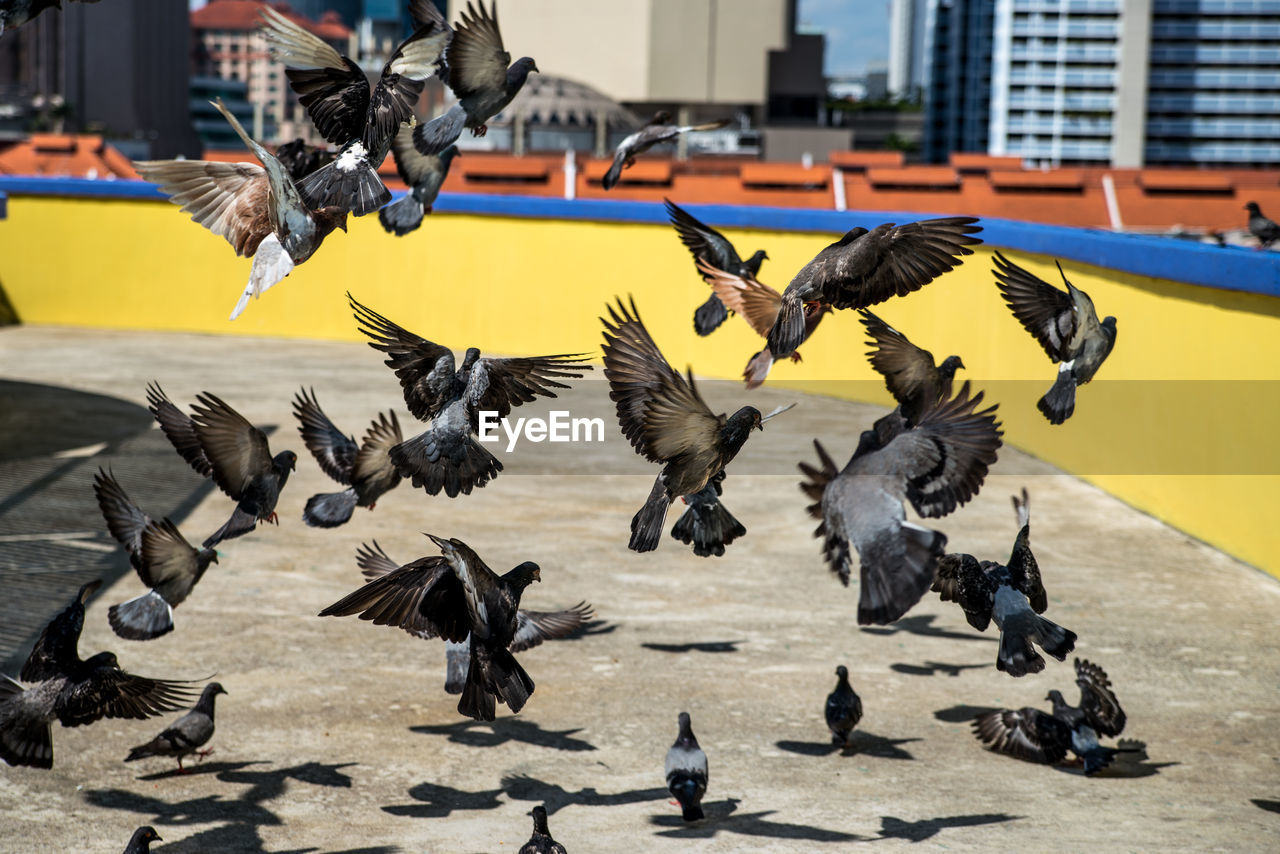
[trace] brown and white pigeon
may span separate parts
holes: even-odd
[[[663,199],[670,220],[681,240],[693,256],[700,275],[710,283],[700,263],[735,276],[756,276],[763,262],[769,258],[765,250],[757,250],[747,261],[742,259],[733,245],[722,233],[704,223],[668,199]],[[694,313],[694,327],[699,336],[707,336],[720,326],[730,312],[714,290],[705,302]]]

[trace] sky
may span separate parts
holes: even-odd
[[[799,29],[804,32],[822,32],[826,35],[825,74],[829,76],[859,75],[865,72],[868,63],[886,65],[888,58],[889,14],[889,0],[798,0]]]

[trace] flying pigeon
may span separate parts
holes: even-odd
[[[813,303],[829,305],[835,309],[859,309],[914,292],[960,264],[963,256],[972,254],[971,246],[983,242],[973,235],[981,229],[975,217],[950,217],[896,225],[888,222],[870,230],[860,227],[850,230],[838,241],[826,247],[798,272],[784,291],[776,320],[766,337],[773,359],[789,357],[806,338],[806,319]]]
[[[863,715],[861,700],[849,683],[847,669],[843,664],[836,668],[837,686],[827,698],[825,706],[825,718],[832,735],[832,743],[843,746],[848,745],[851,734]]]
[[[67,607],[46,626],[19,674],[22,682],[32,684],[28,689],[8,676],[0,675],[0,756],[10,765],[51,769],[53,761],[51,723],[56,720],[66,727],[89,725],[104,717],[142,719],[181,709],[192,700],[190,682],[154,680],[121,671],[114,653],[103,651],[86,660],[80,660],[77,647],[84,621],[86,599],[102,584],[100,579],[85,583]]]
[[[304,522],[311,527],[337,527],[349,521],[355,507],[360,506],[373,509],[378,499],[398,485],[401,477],[392,464],[389,456],[390,448],[404,440],[394,410],[381,414],[373,421],[360,445],[339,430],[320,408],[313,390],[309,393],[303,388],[293,400],[294,413],[300,423],[299,431],[304,443],[326,474],[348,488],[340,492],[314,495],[308,500],[303,513]]]
[[[679,731],[676,740],[666,755],[664,769],[668,789],[682,808],[682,816],[685,821],[696,821],[704,818],[701,802],[708,786],[708,767],[707,758],[691,729],[690,718],[688,712],[681,712],[678,717]]]
[[[636,157],[659,143],[675,142],[679,135],[692,131],[707,131],[722,128],[730,124],[729,120],[720,120],[702,124],[686,126],[671,124],[671,114],[667,111],[658,111],[640,130],[624,138],[617,146],[612,164],[602,179],[603,190],[608,191],[616,185],[624,168],[634,166]]]
[[[386,64],[372,93],[364,69],[322,40],[265,4],[260,13],[263,20],[261,30],[273,59],[283,63],[289,83],[324,138],[340,148],[335,160],[299,181],[298,190],[312,208],[334,206],[361,216],[385,206],[392,199],[377,172],[402,124],[413,118],[413,110],[428,78],[435,74],[451,34],[441,17],[425,22],[401,43]],[[424,10],[428,3],[416,7]]]
[[[474,136],[483,137],[487,131],[487,121],[505,108],[523,87],[529,73],[539,71],[534,59],[525,56],[512,63],[510,54],[505,50],[496,15],[496,3],[491,3],[487,10],[482,0],[474,6],[469,0],[445,53],[448,85],[459,101],[442,115],[415,128],[413,141],[418,151],[424,155],[440,154],[458,140],[464,129],[471,129]]]
[[[755,278],[768,254],[763,250],[757,250],[746,262],[741,259],[732,243],[718,231],[705,224],[669,200],[663,199],[671,222],[684,244],[693,256],[700,275],[709,282],[699,263],[727,272],[735,276]],[[728,316],[728,310],[714,290],[707,300],[694,313],[694,327],[697,335],[706,336],[720,326]]]
[[[437,155],[423,155],[417,152],[412,140],[413,128],[405,124],[398,133],[391,144],[397,170],[401,178],[410,188],[404,197],[383,207],[379,212],[379,220],[385,230],[398,236],[403,236],[415,230],[420,226],[425,214],[430,213],[453,160],[458,154],[457,146],[450,146]]]
[[[519,850],[518,854],[567,854],[565,847],[553,839],[549,832],[546,807],[540,805],[534,807],[531,812],[534,827],[533,832],[528,842]]]
[[[1075,667],[1082,698],[1078,707],[1067,706],[1061,692],[1054,690],[1045,698],[1054,704],[1051,715],[1029,706],[1018,710],[997,710],[978,716],[973,723],[975,735],[994,751],[1031,762],[1055,764],[1063,760],[1069,750],[1083,761],[1085,774],[1092,775],[1107,767],[1119,752],[1137,752],[1137,748],[1107,748],[1098,743],[1099,736],[1119,736],[1125,725],[1126,719],[1103,668],[1077,657]]]
[[[517,613],[517,626],[508,650],[514,654],[539,645],[544,641],[565,638],[580,630],[594,615],[589,603],[581,602],[571,608],[554,612],[531,611],[520,608]],[[446,673],[445,692],[452,694],[462,693],[470,666],[470,642],[468,637],[459,642],[446,641]],[[375,540],[372,545],[362,544],[356,555],[358,565],[367,580],[377,579],[396,571],[401,566],[388,556]],[[428,641],[437,635],[430,630],[418,627],[406,628],[407,632]]]
[[[237,507],[226,524],[202,543],[205,548],[211,548],[221,541],[237,537],[254,530],[258,521],[277,522],[275,508],[278,497],[297,461],[296,453],[286,450],[272,457],[265,434],[219,398],[207,392],[197,395],[197,404],[192,406],[193,417],[186,416],[167,397],[157,383],[147,386],[149,409],[176,450],[199,475],[212,478],[224,493],[237,502]]]
[[[502,576],[496,575],[469,546],[457,539],[447,540],[428,534],[444,555],[421,558],[373,580],[320,612],[320,616],[346,616],[356,614],[379,625],[392,625],[422,636],[437,636],[447,641],[462,642],[470,635],[470,665],[457,711],[476,720],[494,721],[496,701],[504,702],[514,714],[520,711],[534,690],[534,682],[510,652],[518,626],[518,608],[523,591],[532,581],[541,581],[538,564],[526,561]]]
[[[937,366],[931,353],[911,343],[902,333],[891,327],[869,310],[863,309],[858,314],[872,339],[868,344],[877,348],[867,354],[874,369],[884,377],[888,390],[898,403],[902,415],[908,424],[915,423],[926,408],[936,401],[950,399],[952,383],[956,370],[965,368],[959,356],[949,356]]]
[[[964,611],[970,625],[983,632],[993,618],[1001,632],[997,669],[1016,677],[1044,671],[1045,661],[1033,648],[1033,642],[1060,661],[1075,648],[1076,634],[1040,616],[1049,606],[1038,565],[1029,544],[1029,499],[1024,488],[1021,497],[1013,496],[1013,503],[1020,528],[1008,564],[1003,566],[993,561],[980,561],[968,554],[946,554],[940,560],[932,590],[941,594],[942,601],[956,601]]]
[[[690,368],[687,380],[672,369],[643,325],[632,299],[629,311],[619,298],[617,308],[607,306],[611,320],[601,319],[604,326],[604,372],[608,379],[623,434],[644,459],[664,465],[645,504],[632,518],[629,548],[640,552],[656,550],[667,511],[676,498],[700,494],[737,454],[753,429],[764,429],[760,411],[746,405],[729,417],[713,414],[695,387]],[[713,512],[719,497],[703,493],[699,499],[705,512]]]
[[[278,145],[275,152],[276,157],[286,169],[295,184],[307,176],[334,161],[334,155],[325,148],[307,144],[302,138],[296,138],[290,142]]]
[[[1259,249],[1268,248],[1276,241],[1280,239],[1280,225],[1263,215],[1257,203],[1250,201],[1245,208],[1250,214],[1248,221],[1248,230],[1259,242]]]
[[[241,314],[251,298],[256,298],[289,275],[295,267],[309,259],[335,227],[347,231],[347,209],[335,206],[308,206],[284,165],[249,136],[220,100],[213,102],[262,165],[189,160],[143,161],[134,164],[142,178],[155,184],[198,223],[226,239],[241,256],[254,258],[248,283],[229,317],[233,320]]]
[[[694,494],[683,496],[681,500],[687,505],[685,510],[671,530],[672,537],[692,547],[695,556],[723,556],[726,547],[736,539],[746,534],[746,529],[719,500],[725,473],[722,469],[719,474],[713,477],[702,490]]]
[[[146,594],[110,607],[107,620],[117,635],[132,640],[154,639],[173,630],[172,608],[185,600],[211,563],[218,563],[217,551],[207,547],[197,549],[191,546],[169,519],[153,520],[136,506],[110,472],[100,469],[94,480],[94,492],[110,533],[124,548],[141,581],[149,588]]]
[[[186,773],[182,763],[183,758],[193,753],[198,754],[201,762],[213,749],[202,750],[203,745],[207,743],[214,733],[215,695],[227,693],[219,682],[211,682],[205,686],[194,708],[148,743],[133,748],[124,761],[129,762],[148,757],[166,756],[177,758],[179,773]]]
[[[123,854],[150,854],[150,842],[164,841],[151,826],[142,826],[135,830]]]
[[[839,471],[819,441],[814,442],[821,465],[799,464],[808,479],[800,484],[803,492],[813,501],[807,511],[821,521],[814,535],[823,540],[824,558],[844,585],[848,584],[852,563],[850,546],[856,549],[861,566],[858,624],[888,625],[906,614],[931,586],[947,538],[944,534],[906,521],[902,502],[906,499],[923,518],[944,517],[976,495],[1001,444],[1002,432],[995,416],[996,406],[977,412],[983,393],[971,397],[967,381],[955,398],[930,405],[917,424],[885,441],[873,430],[863,431],[851,460]]]
[[[1074,411],[1076,387],[1089,382],[1111,352],[1116,340],[1116,318],[1108,315],[1100,324],[1090,297],[1067,280],[1059,262],[1058,269],[1067,288],[1065,292],[1049,284],[1009,261],[997,251],[994,256],[997,286],[1015,317],[1040,344],[1053,363],[1060,363],[1058,376],[1050,390],[1038,402],[1037,407],[1053,425],[1058,425],[1070,418]]]
[[[451,498],[483,486],[503,469],[502,463],[474,439],[480,412],[493,413],[504,419],[513,408],[541,396],[556,398],[555,390],[570,387],[557,380],[581,378],[591,367],[581,354],[564,354],[522,358],[481,358],[478,348],[468,348],[461,368],[455,368],[453,353],[446,347],[417,336],[347,295],[361,329],[371,339],[370,346],[389,355],[385,363],[399,376],[406,403],[413,416],[432,423],[424,433],[391,447],[390,458],[397,471],[433,496],[442,491]]]
[[[49,8],[61,9],[62,0],[4,0],[0,5],[0,36],[8,29],[13,29],[30,21]],[[71,2],[96,3],[100,0],[71,0]]]

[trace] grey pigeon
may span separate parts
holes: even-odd
[[[1068,706],[1059,691],[1050,691],[1046,699],[1054,704],[1051,715],[1029,706],[1018,710],[997,710],[978,716],[973,723],[975,735],[993,750],[1030,762],[1057,764],[1071,751],[1083,761],[1085,774],[1092,775],[1107,767],[1119,753],[1141,751],[1132,747],[1107,748],[1099,744],[1099,736],[1118,736],[1124,729],[1126,719],[1103,668],[1081,659],[1075,659],[1075,667],[1082,698],[1078,707]]]
[[[391,144],[397,170],[402,180],[410,187],[404,197],[383,207],[379,212],[379,220],[385,230],[398,236],[403,236],[415,230],[420,226],[425,214],[430,213],[453,160],[458,154],[457,146],[450,146],[437,155],[421,155],[412,143],[413,128],[405,124],[400,130]]]
[[[340,492],[316,494],[307,500],[303,515],[304,522],[311,527],[337,527],[349,521],[355,506],[374,508],[378,499],[398,485],[401,479],[390,459],[390,449],[404,440],[394,411],[381,414],[371,424],[361,444],[357,445],[353,438],[343,434],[322,411],[313,391],[302,389],[293,402],[294,413],[300,423],[299,431],[304,443],[327,475],[348,487]]]
[[[379,577],[320,612],[320,616],[345,616],[357,614],[377,625],[392,625],[418,634],[425,633],[458,643],[470,637],[470,665],[457,711],[478,720],[494,721],[496,701],[504,702],[514,714],[524,706],[534,689],[533,681],[510,652],[518,626],[519,602],[525,586],[540,579],[540,569],[536,563],[524,562],[502,576],[496,575],[469,546],[457,539],[448,540],[428,534],[444,555],[422,558]]]
[[[725,474],[723,470],[698,492],[681,498],[686,508],[671,530],[672,537],[692,547],[694,554],[700,556],[723,556],[726,546],[747,533],[745,528],[720,501]]]
[[[707,758],[692,731],[690,717],[687,712],[681,712],[678,717],[679,729],[677,739],[667,753],[664,765],[665,776],[668,789],[682,808],[682,816],[685,821],[696,821],[704,818],[701,802],[706,792],[709,778]]]
[[[569,637],[586,625],[593,615],[592,607],[586,602],[581,602],[571,608],[554,612],[532,611],[520,608],[517,613],[517,627],[509,648],[509,652],[516,653],[539,645],[544,641]],[[446,641],[446,673],[445,692],[452,694],[462,693],[470,667],[470,635],[459,642]],[[380,578],[399,569],[400,565],[390,558],[375,540],[372,545],[362,544],[356,551],[357,564],[368,581]],[[416,625],[405,628],[409,633],[427,640],[436,636],[433,631]]]
[[[938,401],[950,398],[953,379],[957,369],[965,368],[962,361],[957,355],[948,356],[940,365],[936,365],[930,352],[915,345],[905,336],[868,310],[863,309],[858,313],[872,340],[867,343],[877,348],[867,354],[874,369],[884,377],[888,390],[897,402],[903,416],[909,425],[915,423],[927,407]]]
[[[31,684],[28,688],[8,676],[0,675],[0,756],[10,765],[51,769],[53,762],[51,722],[57,720],[65,727],[88,725],[102,718],[144,719],[181,709],[192,700],[191,683],[149,679],[121,671],[114,653],[103,651],[86,660],[80,659],[77,648],[84,621],[86,599],[102,584],[100,579],[84,584],[68,606],[46,626],[19,674],[22,682]]]
[[[1063,424],[1074,412],[1076,387],[1090,382],[1113,348],[1116,340],[1116,317],[1108,316],[1099,324],[1094,306],[1088,294],[1072,285],[1058,264],[1059,272],[1068,290],[1064,292],[1009,261],[998,250],[994,255],[997,286],[1015,317],[1040,344],[1053,363],[1060,363],[1058,376],[1051,388],[1037,403],[1038,410],[1054,425]]]
[[[109,623],[117,635],[131,640],[150,640],[173,630],[172,608],[185,600],[210,565],[219,561],[213,548],[193,548],[169,519],[153,520],[136,506],[110,472],[100,469],[94,480],[94,492],[110,533],[124,547],[139,578],[149,589],[146,594],[110,607],[108,614]]]
[[[853,730],[861,719],[863,713],[861,700],[849,683],[847,667],[840,664],[835,671],[838,678],[836,687],[827,698],[825,706],[825,719],[832,736],[832,742],[842,746],[848,745]]]
[[[8,29],[13,29],[30,21],[46,10],[52,8],[61,10],[63,0],[0,0],[0,36]],[[100,0],[70,0],[70,2],[96,3]]]
[[[392,54],[372,92],[363,68],[325,42],[267,5],[260,10],[263,23],[261,30],[273,58],[284,64],[289,83],[324,138],[340,148],[335,160],[303,178],[297,188],[311,207],[334,206],[361,216],[382,208],[392,197],[376,173],[403,123],[409,121],[427,79],[436,73],[452,33],[439,15],[418,27]],[[428,3],[414,7],[418,12],[432,5]]]
[[[534,60],[526,55],[512,64],[510,55],[504,48],[496,13],[496,3],[491,3],[487,10],[482,0],[474,6],[469,0],[446,51],[447,84],[459,101],[442,115],[415,128],[413,140],[419,152],[425,155],[440,154],[460,137],[464,129],[471,129],[474,136],[483,137],[487,131],[487,121],[505,108],[525,84],[528,74],[539,70]]]
[[[632,300],[629,309],[619,298],[617,307],[608,306],[610,320],[600,318],[604,326],[604,372],[608,379],[623,434],[642,457],[663,466],[644,505],[632,518],[629,548],[640,552],[656,550],[667,511],[677,497],[699,494],[731,462],[754,429],[763,429],[763,418],[756,408],[745,405],[731,416],[713,414],[695,387],[690,369],[687,380],[672,369],[643,324]],[[718,497],[704,494],[701,501],[718,503]]]
[[[261,164],[212,162],[192,160],[148,161],[134,163],[142,178],[155,184],[197,222],[228,241],[239,255],[254,258],[249,280],[230,316],[233,320],[243,312],[251,297],[255,299],[289,275],[296,266],[309,259],[335,227],[346,231],[347,209],[335,206],[309,205],[304,199],[285,165],[250,137],[220,100],[213,102]]]
[[[703,131],[719,129],[728,125],[729,120],[721,120],[695,125],[679,125],[671,124],[671,114],[667,111],[663,110],[656,113],[653,118],[638,131],[629,135],[620,142],[616,149],[613,161],[602,180],[603,189],[607,191],[616,185],[624,168],[634,165],[636,157],[658,144],[675,142],[679,135],[692,131]]]
[[[758,250],[746,261],[742,260],[733,244],[718,231],[705,224],[665,197],[664,202],[670,220],[684,244],[694,257],[696,267],[700,262],[735,276],[756,276],[763,262],[769,257],[764,250]],[[707,300],[694,312],[694,327],[699,336],[706,336],[719,327],[728,316],[729,311],[714,290]],[[708,278],[699,266],[699,275]]]
[[[1060,661],[1075,648],[1076,634],[1039,615],[1047,609],[1048,603],[1040,572],[1029,542],[1029,499],[1024,489],[1020,498],[1015,495],[1013,502],[1020,528],[1007,566],[991,561],[980,561],[968,554],[946,554],[940,560],[932,590],[940,593],[942,601],[956,601],[964,611],[969,624],[979,631],[984,631],[993,619],[1001,633],[996,669],[1017,677],[1044,671],[1045,661],[1034,649],[1033,642]]]
[[[961,263],[963,256],[972,254],[971,246],[983,242],[972,235],[981,230],[974,217],[950,217],[897,225],[888,222],[870,230],[860,227],[850,230],[838,241],[825,248],[798,272],[783,293],[776,321],[767,335],[768,347],[774,359],[789,357],[804,339],[806,328],[806,307],[813,303],[830,305],[835,309],[859,309],[914,292]]]
[[[442,491],[451,498],[483,486],[503,469],[502,463],[474,439],[481,412],[491,412],[504,419],[513,408],[541,396],[555,398],[555,390],[570,387],[557,380],[581,378],[591,367],[580,353],[518,358],[481,358],[479,349],[468,348],[461,367],[457,369],[451,349],[419,337],[347,295],[362,332],[370,338],[370,346],[389,355],[385,362],[399,377],[407,406],[414,416],[431,424],[425,432],[392,447],[389,455],[397,471],[433,496]]]
[[[150,854],[150,843],[156,841],[163,841],[152,826],[142,826],[135,830],[123,854]]]
[[[1245,208],[1249,213],[1248,230],[1259,242],[1259,248],[1268,248],[1275,242],[1280,239],[1280,225],[1264,215],[1256,202],[1250,201]]]
[[[212,478],[223,492],[238,503],[229,521],[203,542],[205,549],[254,530],[258,521],[276,522],[275,505],[291,471],[296,468],[297,454],[288,450],[272,456],[265,434],[219,398],[207,392],[196,396],[198,403],[192,407],[193,417],[186,416],[167,397],[157,383],[148,386],[149,409],[172,444],[197,473]]]
[[[546,807],[540,805],[534,807],[531,812],[534,826],[532,835],[527,843],[519,849],[518,854],[567,854],[565,847],[553,839],[549,832]]]
[[[847,586],[852,566],[851,546],[856,550],[861,566],[858,624],[888,625],[903,616],[931,586],[947,536],[905,520],[903,501],[907,500],[923,518],[944,517],[976,495],[1001,443],[1001,430],[995,416],[996,406],[977,412],[983,393],[971,397],[967,381],[956,397],[929,407],[917,424],[886,441],[873,430],[863,431],[851,460],[840,471],[818,441],[814,441],[821,467],[800,463],[800,469],[808,478],[800,487],[813,502],[807,509],[820,523],[814,535],[822,539],[824,556],[833,573]]]
[[[124,761],[129,762],[143,758],[160,756],[176,758],[180,773],[186,773],[182,763],[183,758],[193,753],[198,754],[201,762],[213,749],[202,750],[203,745],[207,743],[214,733],[215,697],[219,694],[227,694],[220,683],[212,682],[205,686],[195,707],[148,743],[133,748]]]

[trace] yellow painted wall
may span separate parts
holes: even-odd
[[[345,302],[345,291],[421,335],[459,349],[471,345],[497,353],[598,352],[602,307],[616,294],[632,294],[652,334],[678,369],[690,363],[701,376],[735,378],[762,342],[737,318],[708,339],[692,334],[692,311],[707,295],[686,251],[666,226],[435,214],[408,238],[392,239],[370,216],[331,236],[315,256],[233,322],[226,320],[252,265],[168,203],[21,197],[10,199],[10,218],[0,223],[0,282],[24,323],[352,340],[360,338]],[[1118,316],[1118,345],[1095,382],[1080,391],[1073,419],[1052,428],[1033,407],[1057,370],[1006,310],[993,284],[986,248],[917,295],[878,306],[878,313],[936,355],[961,354],[969,376],[999,406],[1008,442],[1103,487],[1128,502],[1255,565],[1280,576],[1280,527],[1274,519],[1280,493],[1280,299],[1179,284],[1077,264],[1064,265],[1073,282],[1090,293],[1101,313]],[[851,311],[828,316],[814,339],[803,347],[804,363],[777,365],[769,381],[813,392],[885,402],[889,399],[866,362],[863,329]],[[830,234],[725,230],[740,249],[770,252],[760,277],[778,289],[831,238]],[[1009,251],[1010,258],[1053,282],[1057,278],[1051,259]]]

